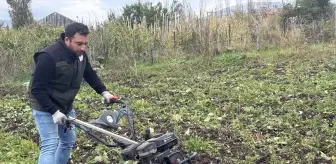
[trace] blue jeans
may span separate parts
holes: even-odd
[[[35,121],[36,126],[40,137],[40,152],[38,162],[38,164],[67,164],[70,157],[71,152],[76,140],[75,127],[73,124],[71,130],[67,129],[66,133],[64,133],[64,127],[60,125],[54,123],[51,114],[47,112],[38,111],[33,109],[33,114]],[[75,110],[73,110],[67,115],[75,118]]]

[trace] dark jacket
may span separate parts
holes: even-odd
[[[57,41],[38,52],[34,53],[34,68],[28,91],[28,94],[31,107],[36,110],[46,111],[52,114],[59,110],[66,114],[73,109],[73,102],[82,82],[82,78],[99,94],[106,90],[106,88],[92,68],[86,53],[84,53],[82,62],[80,61],[78,55],[68,48],[67,47],[64,42],[64,33],[62,33]]]

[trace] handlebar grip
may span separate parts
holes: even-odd
[[[117,100],[112,100],[112,98],[110,102],[112,103],[125,104],[124,102],[119,99]]]
[[[124,102],[120,100],[117,96],[113,96],[111,97],[110,98],[110,103],[115,103],[122,104],[126,104]],[[106,100],[105,103],[107,103]]]

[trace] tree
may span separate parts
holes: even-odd
[[[132,26],[133,26],[134,22],[136,24],[140,24],[144,22],[145,20],[147,27],[154,26],[155,23],[159,23],[160,27],[165,19],[171,20],[175,18],[175,14],[177,14],[182,17],[183,11],[183,5],[175,0],[172,4],[169,9],[164,7],[163,7],[161,2],[159,2],[155,5],[154,6],[151,2],[141,3],[140,1],[134,4],[123,7],[123,13],[122,15],[125,19],[130,21]]]
[[[6,0],[9,6],[10,6],[9,13],[9,14],[11,18],[13,28],[17,29],[18,28],[26,26],[32,23],[33,21],[33,16],[30,7],[31,0]]]
[[[314,21],[326,20],[330,19],[333,13],[332,6],[330,2],[330,0],[297,0],[294,5],[290,4],[286,4],[284,7],[283,17],[284,21],[292,17],[297,17],[298,19],[296,20],[301,20],[307,23],[310,23]]]
[[[174,0],[170,7],[170,17],[171,15],[170,19],[173,19],[175,14],[178,14],[180,18],[181,17],[183,16],[183,8],[184,8],[183,4],[177,2],[179,1],[175,0]]]

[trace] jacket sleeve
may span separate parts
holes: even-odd
[[[51,56],[49,54],[45,53],[40,53],[36,58],[36,63],[34,73],[32,79],[32,87],[31,92],[37,101],[42,107],[42,108],[47,109],[50,114],[54,114],[57,110],[57,106],[53,103],[49,97],[48,92],[48,84],[52,77],[54,73],[55,69],[55,63]]]
[[[86,63],[87,61],[86,65],[83,77],[84,77],[85,81],[99,94],[103,94],[101,93],[107,90],[105,85],[103,84],[101,80],[98,76],[96,72],[97,71],[94,71],[86,54],[85,53]]]

